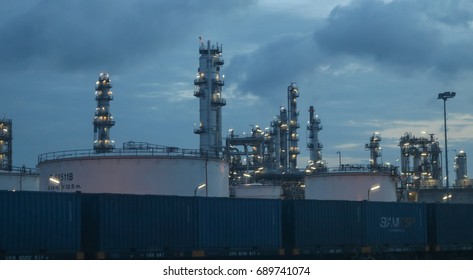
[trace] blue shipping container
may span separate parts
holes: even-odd
[[[195,249],[205,250],[212,249],[245,249],[252,248],[257,250],[262,249],[274,249],[278,250],[282,247],[281,232],[281,205],[279,200],[261,199],[210,198],[198,197],[198,242]]]
[[[40,192],[22,192],[0,191],[0,250],[7,254],[28,253],[40,252],[47,256],[53,256],[57,253],[76,253],[80,251],[80,242],[81,238],[80,231],[81,213],[80,194],[70,193]]]
[[[289,250],[296,249],[313,253],[316,251],[325,251],[330,252],[348,250],[361,246],[362,236],[362,223],[363,215],[362,206],[359,202],[351,201],[332,201],[310,200],[296,200],[292,201],[282,201],[283,205],[284,219],[283,226],[284,242]]]
[[[189,250],[193,249],[196,214],[194,210],[194,198],[185,197],[148,195],[100,194],[83,194],[83,245],[86,252],[136,252],[154,250],[170,251]]]
[[[463,247],[467,247],[471,248],[473,245],[473,204],[468,204],[437,203],[428,205],[429,223],[429,238],[434,250],[453,250],[460,249]]]
[[[426,209],[426,205],[421,203],[380,202],[370,202],[364,201],[365,213],[366,217],[364,225],[365,229],[364,244],[373,248],[379,247],[384,249],[388,248],[419,249],[425,249],[427,246],[427,236],[426,232],[427,226]]]

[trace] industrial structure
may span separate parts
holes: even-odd
[[[299,138],[297,130],[300,126],[298,119],[299,112],[297,110],[297,97],[299,97],[299,89],[293,81],[288,87],[287,93],[288,95],[288,130],[288,162],[289,164],[286,170],[296,170],[297,166],[297,157],[299,153],[299,149],[298,144]]]
[[[37,171],[32,168],[28,168],[24,166],[18,167],[13,165],[13,147],[12,119],[7,119],[4,117],[0,121],[0,190],[17,191],[21,191],[25,190],[32,191],[37,191],[39,188],[39,177]]]
[[[213,70],[203,71],[201,78],[214,76],[210,83],[200,87],[198,92],[202,92],[201,105],[202,124],[201,129],[201,148],[197,150],[163,146],[142,142],[129,141],[124,143],[122,148],[115,148],[114,143],[110,138],[110,129],[115,123],[109,110],[112,97],[110,76],[106,73],[101,73],[96,84],[96,92],[97,108],[93,124],[95,135],[93,150],[72,150],[46,153],[38,156],[38,167],[40,171],[39,186],[40,191],[99,193],[145,194],[192,196],[229,197],[228,177],[229,171],[227,162],[223,160],[220,150],[221,112],[215,109],[224,103],[220,97],[222,83],[218,82],[218,70],[214,66]],[[199,51],[201,55],[209,59],[208,55],[221,55],[221,46],[217,48],[205,48],[201,45]],[[223,64],[223,59],[219,63]]]
[[[441,153],[442,153],[439,142],[434,138],[434,134],[430,134],[429,137],[418,137],[406,132],[400,139],[399,143],[401,155],[401,185],[405,198],[410,201],[416,201],[418,200],[417,196],[420,189],[438,187],[442,186],[442,172]]]
[[[297,168],[298,156],[300,152],[298,144],[299,140],[298,129],[300,125],[298,120],[297,99],[300,93],[296,83],[292,82],[287,89],[287,107],[281,106],[279,112],[270,123],[270,127],[263,130],[257,125],[252,127],[251,135],[243,137],[235,134],[233,129],[229,130],[225,145],[225,154],[230,166],[230,177],[231,193],[237,197],[241,195],[250,196],[253,192],[255,197],[297,199],[303,198],[304,171]],[[312,140],[312,147],[320,160],[322,146],[318,142],[317,132],[321,129],[320,120],[312,115],[312,122],[310,136]]]
[[[321,152],[323,147],[322,143],[319,140],[318,134],[322,129],[321,121],[319,117],[315,114],[315,110],[313,106],[309,106],[309,120],[307,126],[307,148],[309,151],[309,162],[305,173],[312,174],[318,172],[326,172],[326,163],[323,161]]]
[[[0,122],[0,170],[7,171],[12,171],[12,120],[3,118]]]
[[[454,161],[454,170],[456,174],[455,183],[447,189],[446,184],[441,184],[430,186],[423,186],[416,191],[417,197],[412,196],[410,197],[411,201],[426,202],[437,202],[460,203],[473,203],[473,180],[467,177],[467,157],[465,151],[459,151],[456,155]]]
[[[370,138],[369,144],[365,144],[365,148],[370,151],[369,165],[355,164],[340,164],[337,168],[331,169],[327,168],[323,169],[317,169],[309,167],[305,181],[305,199],[330,200],[340,200],[359,201],[363,200],[386,201],[399,201],[399,195],[398,172],[396,167],[390,164],[379,161],[382,149],[380,144],[381,140],[380,134],[376,132]]]
[[[379,165],[378,160],[382,155],[382,150],[380,145],[381,139],[381,137],[378,132],[375,132],[370,138],[370,143],[365,145],[365,148],[370,151],[370,160],[369,166],[370,164],[370,169],[374,170],[378,169]]]
[[[221,67],[224,63],[222,56],[222,45],[212,45],[208,40],[206,45],[200,38],[199,54],[200,53],[198,73],[194,81],[195,88],[194,91],[194,96],[199,98],[199,105],[200,121],[198,126],[193,131],[200,136],[200,150],[202,155],[215,157],[219,157],[223,149],[222,142],[222,115],[221,108],[226,105],[226,101],[222,96],[222,89],[224,85],[224,76],[220,74]]]
[[[329,168],[322,156],[323,147],[318,133],[322,130],[321,121],[313,106],[309,106],[306,138],[309,160],[303,168],[298,167],[299,149],[299,114],[297,101],[300,96],[299,87],[292,81],[287,87],[286,100],[266,129],[253,124],[250,134],[240,136],[231,128],[225,138],[222,131],[222,109],[226,102],[222,95],[225,80],[220,68],[224,65],[221,45],[200,39],[198,48],[199,60],[197,75],[193,81],[194,95],[199,101],[199,123],[195,125],[194,132],[199,138],[199,149],[186,149],[156,145],[146,142],[126,141],[121,148],[116,148],[109,131],[116,124],[109,109],[113,99],[111,79],[109,73],[101,73],[95,85],[95,98],[97,105],[93,122],[94,130],[93,149],[52,152],[38,156],[39,180],[39,190],[125,193],[136,194],[154,194],[192,196],[218,196],[295,199],[354,200],[405,201],[424,201],[432,198],[420,197],[430,191],[437,201],[440,195],[449,197],[443,185],[440,145],[433,135],[418,138],[409,133],[400,138],[400,173],[397,167],[383,162],[380,133],[374,133],[364,148],[369,151],[369,164],[342,164],[340,151],[338,168]],[[11,120],[0,121],[0,170],[13,171]],[[462,150],[455,159],[455,171],[457,175],[452,191],[471,188],[473,181],[467,178],[466,155]],[[38,174],[19,168],[19,183],[5,183],[4,189],[22,189],[26,173]]]
[[[465,151],[461,151],[456,154],[454,168],[456,175],[455,183],[447,188],[443,180],[447,178],[442,174],[442,151],[439,143],[432,133],[427,137],[416,137],[410,133],[406,132],[400,139],[399,144],[401,151],[401,191],[402,195],[400,200],[415,202],[438,202],[442,201],[446,202],[469,203],[473,203],[473,197],[472,188],[473,184],[472,180],[468,178],[467,171],[467,159]]]
[[[456,155],[455,159],[454,168],[456,174],[455,187],[465,188],[466,187],[472,187],[473,185],[473,184],[472,180],[468,178],[467,169],[467,156],[465,152],[463,151],[459,151]]]
[[[94,142],[93,147],[97,153],[102,153],[111,152],[114,148],[114,142],[110,138],[110,129],[115,123],[112,116],[110,112],[110,101],[114,99],[111,90],[112,86],[109,74],[107,73],[101,73],[95,87],[96,91],[95,93],[96,97],[95,98],[97,102],[97,106],[93,123],[94,127]]]

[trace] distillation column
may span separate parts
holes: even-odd
[[[438,187],[441,183],[442,179],[441,164],[441,150],[438,141],[434,138],[434,134],[430,134],[430,138],[424,137],[417,138],[410,133],[405,133],[403,137],[400,138],[399,146],[401,147],[401,181],[404,187],[414,190],[426,187]]]
[[[276,116],[274,120],[271,123],[271,135],[273,138],[273,146],[275,163],[274,170],[280,170],[281,168],[281,143],[280,122],[280,117]]]
[[[4,119],[0,121],[0,170],[8,171],[12,171],[12,119]]]
[[[377,133],[373,133],[373,134],[370,138],[370,143],[365,145],[365,148],[369,150],[370,152],[370,166],[371,170],[375,170],[379,168],[378,158],[382,156],[382,151],[380,146],[381,136]]]
[[[472,182],[469,178],[468,180],[467,171],[467,157],[465,152],[463,151],[459,151],[455,158],[454,170],[455,168],[456,177],[455,186],[458,187],[470,187]]]
[[[95,93],[96,97],[95,98],[97,102],[97,106],[93,123],[94,127],[94,148],[97,153],[101,153],[110,152],[114,149],[114,142],[110,138],[110,129],[115,123],[112,116],[110,112],[110,101],[114,99],[111,90],[112,86],[109,74],[107,73],[101,73],[95,87],[96,91]]]
[[[224,84],[223,75],[220,74],[220,69],[224,62],[222,55],[222,45],[212,45],[208,40],[206,45],[200,40],[199,53],[200,53],[198,73],[194,82],[195,87],[194,94],[199,100],[200,122],[198,128],[193,129],[195,133],[200,135],[200,150],[203,155],[218,157],[223,149],[222,144],[222,115],[221,108],[226,105],[226,100],[221,97],[222,91]]]
[[[279,125],[279,134],[280,132],[279,141],[279,145],[280,143],[279,150],[280,148],[279,156],[280,154],[279,163],[280,169],[283,171],[287,171],[288,165],[288,160],[287,162],[288,154],[288,140],[287,142],[288,136],[288,124],[287,109],[283,107],[280,108]]]
[[[297,110],[297,97],[299,97],[299,92],[298,88],[295,83],[291,83],[288,87],[288,119],[289,123],[288,128],[288,138],[289,170],[296,170],[297,164],[297,156],[300,152],[299,153],[298,143],[299,139],[297,131],[299,127],[298,118],[299,113]]]
[[[318,133],[322,128],[321,121],[315,113],[314,107],[310,105],[309,110],[309,119],[307,127],[308,132],[308,136],[307,147],[309,151],[309,160],[314,163],[318,163],[322,160],[322,156],[321,151],[323,147],[322,143],[320,143],[318,137]]]

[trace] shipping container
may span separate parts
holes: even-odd
[[[436,203],[436,204],[428,204],[428,216],[429,226],[428,230],[431,249],[434,251],[451,251],[473,250],[473,204]]]
[[[262,199],[209,198],[198,198],[198,242],[196,245],[196,250],[202,250],[205,256],[212,254],[224,256],[246,257],[270,254],[278,254],[282,247],[281,226],[281,207],[280,200]]]
[[[188,197],[145,195],[98,194],[83,194],[82,239],[84,250],[87,254],[87,258],[127,259],[134,258],[169,258],[183,256],[192,252],[194,242],[196,213],[194,203],[194,198]]]
[[[80,255],[80,249],[81,233],[80,229],[81,215],[81,211],[80,194],[72,193],[33,192],[21,191],[14,192],[10,191],[0,191],[0,255],[5,258],[18,259],[48,259],[75,258]]]
[[[313,255],[320,254],[339,254],[352,253],[361,246],[362,236],[362,228],[363,214],[361,202],[349,201],[295,200],[291,201],[282,201],[283,205],[283,233],[287,254],[309,254]]]
[[[378,202],[372,202],[364,201],[365,212],[364,227],[364,244],[373,251],[380,251],[384,252],[389,251],[412,251],[427,250],[427,238],[426,205],[421,203]]]

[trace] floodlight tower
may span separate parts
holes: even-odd
[[[114,148],[114,142],[110,138],[110,129],[115,123],[112,116],[110,112],[110,101],[114,99],[111,90],[112,86],[109,74],[107,73],[101,73],[95,87],[96,91],[95,93],[96,97],[95,98],[97,102],[97,106],[93,123],[94,127],[94,142],[93,147],[97,153],[102,153],[111,152]]]
[[[198,72],[194,82],[195,87],[194,94],[199,100],[200,122],[197,128],[193,131],[200,136],[200,151],[202,155],[218,157],[222,150],[222,112],[221,108],[226,105],[226,100],[221,97],[224,84],[224,76],[220,74],[220,69],[224,62],[222,55],[222,44],[211,45],[209,40],[206,45],[200,39],[199,53],[200,55]]]
[[[455,97],[456,93],[454,92],[446,92],[442,93],[438,93],[438,99],[442,99],[444,102],[444,126],[445,146],[445,162],[446,176],[445,174],[446,182],[446,189],[448,192],[449,186],[449,182],[448,163],[448,157],[447,138],[447,132],[446,113],[446,103],[447,99]]]

